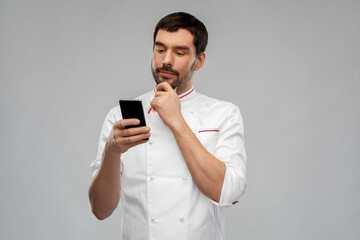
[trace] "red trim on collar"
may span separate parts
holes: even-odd
[[[180,99],[188,95],[194,91],[194,87],[191,91],[184,95],[178,98]]]

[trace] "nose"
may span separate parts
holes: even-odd
[[[164,55],[162,63],[163,65],[172,66],[173,66],[173,60],[174,62],[173,56],[171,52],[172,51],[167,51]]]

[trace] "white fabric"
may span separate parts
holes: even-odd
[[[147,124],[151,130],[151,136],[149,142],[132,148],[121,156],[121,194],[120,205],[122,214],[121,231],[122,239],[141,239],[164,240],[190,239],[205,240],[224,240],[224,207],[232,205],[238,201],[246,187],[246,155],[244,147],[243,124],[239,109],[233,104],[207,97],[198,93],[193,88],[179,97],[181,102],[181,111],[186,121],[194,133],[206,149],[226,165],[226,171],[221,196],[219,203],[213,201],[201,193],[193,181],[189,171],[172,133],[164,124],[156,112],[151,109],[150,102],[154,96],[154,90],[139,97],[142,101]],[[107,115],[101,133],[97,158],[91,165],[93,175],[100,168],[103,150],[110,131],[114,123],[122,118],[119,106],[115,106]]]

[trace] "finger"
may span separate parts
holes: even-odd
[[[127,149],[128,149],[135,146],[145,143],[149,141],[149,139],[145,139],[138,141],[134,143],[126,145]]]
[[[158,91],[155,93],[155,97],[160,97],[166,95],[167,93],[163,91]]]
[[[140,124],[140,121],[137,119],[134,118],[130,119],[122,119],[116,122],[115,121],[114,128],[123,129],[127,126],[136,125]]]
[[[150,103],[150,104],[152,108],[152,110],[156,111],[157,112],[159,104],[159,98],[154,98]]]
[[[115,140],[118,145],[130,145],[135,143],[139,141],[141,141],[150,137],[152,135],[149,133],[145,133],[147,134],[143,134],[133,135],[128,137],[124,137],[116,138],[116,140]]]
[[[117,129],[115,132],[115,136],[118,137],[125,137],[137,135],[142,134],[146,134],[150,132],[150,128],[147,126],[143,127],[139,127],[123,129]]]
[[[162,91],[169,92],[174,91],[170,84],[167,82],[163,82],[157,85],[157,91]]]
[[[158,101],[158,100],[159,99],[154,97],[151,101],[150,104],[153,109],[154,107]]]

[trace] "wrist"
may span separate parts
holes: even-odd
[[[108,154],[115,155],[119,155],[121,154],[121,150],[116,144],[114,140],[112,139],[113,140],[108,140],[106,143],[104,151],[105,152]]]
[[[186,129],[187,124],[184,118],[182,116],[177,119],[177,120],[172,122],[171,126],[169,126],[170,130],[172,131],[174,135],[176,134],[183,133]]]

